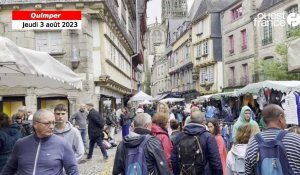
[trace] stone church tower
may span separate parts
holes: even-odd
[[[179,18],[186,17],[188,13],[187,4],[187,0],[164,0],[160,1],[163,3],[161,4],[162,10],[162,15],[161,13],[162,24],[166,19],[171,18]]]

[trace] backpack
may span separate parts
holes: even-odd
[[[287,157],[285,148],[282,142],[283,137],[289,132],[286,131],[280,131],[276,137],[275,138],[275,139],[269,141],[265,141],[259,133],[255,135],[255,138],[258,143],[258,148],[259,150],[257,156],[256,175],[292,175],[294,174],[289,164]]]
[[[181,175],[199,175],[204,174],[205,163],[204,162],[204,154],[201,147],[200,140],[199,136],[187,135],[189,134],[184,133],[184,135],[181,139],[177,147],[178,154],[178,158],[180,163],[180,171]]]
[[[232,167],[232,171],[233,171],[235,175],[244,175],[245,173],[245,161],[244,157],[239,156],[234,154],[232,154],[234,159],[234,165]]]
[[[146,135],[144,138],[144,139],[140,145],[134,148],[127,148],[128,150],[126,162],[125,173],[125,175],[148,175],[147,163],[146,160],[144,152],[144,149],[145,145],[147,142],[151,137],[150,135]]]

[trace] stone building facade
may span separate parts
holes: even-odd
[[[221,16],[222,26],[222,31],[223,41],[222,39],[223,49],[222,47],[224,62],[223,60],[224,68],[224,89],[229,91],[232,89],[242,87],[248,84],[253,82],[253,77],[251,73],[253,69],[254,60],[256,56],[255,40],[255,36],[254,27],[251,19],[251,15],[256,12],[259,5],[254,1],[249,1],[243,0],[241,1],[237,1],[233,3],[225,9],[223,11]]]
[[[145,75],[147,75],[147,81],[151,82],[150,87],[148,87],[152,95],[154,95],[154,96],[158,93],[160,93],[162,88],[161,88],[157,85],[160,84],[160,86],[166,86],[166,84],[164,85],[160,82],[165,82],[165,80],[162,80],[162,68],[167,69],[167,66],[164,65],[166,61],[162,61],[162,57],[165,51],[165,28],[159,23],[158,22],[148,25],[147,31],[145,35],[145,45],[147,49],[145,51],[147,60],[146,58],[144,65],[145,69]],[[158,74],[159,71],[159,76]]]
[[[128,96],[136,92],[141,76],[138,69],[139,65],[143,64],[143,37],[140,37],[146,32],[146,8],[147,0],[143,1],[137,1],[136,5],[134,1],[125,0],[83,1],[85,2],[50,0],[46,2],[34,1],[23,2],[15,1],[4,1],[0,3],[1,15],[0,22],[2,26],[0,30],[0,35],[10,38],[19,46],[41,51],[45,51],[58,60],[72,69],[76,73],[82,77],[83,83],[83,87],[82,91],[69,91],[62,89],[45,89],[23,88],[16,88],[6,89],[1,87],[0,96],[2,96],[2,104],[7,101],[21,100],[22,105],[31,106],[35,110],[41,108],[48,107],[52,107],[59,102],[67,104],[71,114],[76,111],[81,103],[93,102],[96,109],[104,110],[104,101],[110,100],[111,107],[116,107],[116,102],[120,103]],[[82,10],[82,30],[49,30],[45,31],[37,30],[30,30],[24,31],[12,30],[11,25],[11,14],[12,10]]]
[[[181,18],[186,17],[188,14],[187,0],[162,0],[161,3],[162,10],[161,15],[162,23],[164,23],[166,19],[170,19]]]

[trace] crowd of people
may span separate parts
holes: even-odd
[[[206,110],[194,103],[189,108],[165,103],[161,103],[151,106],[140,106],[136,109],[131,107],[125,107],[117,110],[112,109],[103,117],[94,107],[92,103],[80,105],[80,109],[68,119],[68,107],[62,104],[56,105],[53,110],[41,109],[33,114],[24,107],[20,108],[17,113],[10,117],[4,113],[0,113],[0,174],[6,175],[19,174],[75,174],[79,174],[78,165],[82,160],[92,159],[94,149],[96,145],[100,148],[104,160],[108,159],[107,149],[112,147],[117,146],[112,175],[127,174],[144,175],[148,174],[157,175],[219,175],[260,174],[264,175],[279,174],[300,174],[300,159],[297,155],[300,150],[300,128],[296,126],[286,129],[285,113],[280,106],[273,104],[266,106],[262,111],[261,115],[266,127],[263,131],[252,117],[252,109],[246,105],[242,107],[238,118],[233,124],[230,139],[224,133],[224,123],[218,118],[207,118]],[[122,133],[122,140],[118,145],[114,136],[120,126]],[[86,139],[88,133],[89,145]],[[83,159],[85,153],[87,157]]]
[[[202,109],[195,104],[191,105],[191,109],[187,110],[176,105],[174,106],[164,103],[158,103],[154,113],[152,108],[140,106],[136,109],[136,115],[131,117],[128,112],[122,112],[120,119],[126,119],[122,126],[127,125],[122,129],[123,140],[118,146],[114,164],[113,175],[126,174],[151,174],[197,175],[200,174],[228,175],[251,174],[265,175],[282,174],[300,174],[300,158],[296,155],[300,149],[300,138],[299,134],[300,128],[296,126],[286,129],[285,113],[280,106],[273,104],[267,105],[262,111],[261,117],[267,127],[262,130],[252,116],[252,109],[248,106],[243,106],[240,112],[238,119],[233,123],[231,136],[232,144],[229,148],[226,146],[227,138],[223,137],[222,131],[224,126],[222,122],[218,119],[206,117],[206,111]],[[144,155],[142,160],[140,155]]]

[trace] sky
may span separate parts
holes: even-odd
[[[161,0],[150,0],[149,2],[148,0],[147,7],[147,15],[148,19],[147,20],[147,24],[151,24],[155,22],[156,20],[156,16],[158,20],[158,22],[161,22]],[[188,8],[189,10],[194,0],[187,0]]]

